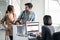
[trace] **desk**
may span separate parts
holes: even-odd
[[[20,26],[20,28],[25,26],[23,25],[13,25],[13,40],[28,40],[28,36],[25,35],[25,30],[24,28],[22,33],[22,29],[19,29]],[[19,32],[19,30],[20,30],[20,31]]]

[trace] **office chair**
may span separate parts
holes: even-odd
[[[53,40],[60,40],[60,32],[57,32],[53,34]]]

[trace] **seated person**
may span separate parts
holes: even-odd
[[[52,24],[51,16],[47,15],[45,15],[43,19],[44,25],[42,27],[42,40],[53,40],[53,36],[52,38],[54,31],[55,31],[53,26],[51,26]]]
[[[41,36],[43,37],[40,37],[40,33],[39,32],[35,34],[37,34],[37,39],[40,40],[53,40],[53,36],[52,38],[54,31],[55,31],[53,26],[51,26],[52,24],[51,16],[47,15],[45,15],[43,19],[44,23],[44,26],[42,26],[42,31]]]

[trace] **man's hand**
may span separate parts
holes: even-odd
[[[22,20],[18,21],[22,24]]]
[[[30,24],[30,21],[26,21],[26,24]]]

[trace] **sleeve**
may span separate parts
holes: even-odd
[[[34,21],[35,19],[35,13],[33,13],[35,12],[31,13],[30,21]]]
[[[6,27],[4,23],[6,20],[6,15],[2,18],[1,23],[6,29]]]
[[[23,12],[22,11],[20,16],[19,14],[18,20],[22,20],[23,16]]]
[[[6,20],[6,15],[2,18],[1,23],[3,24]]]

